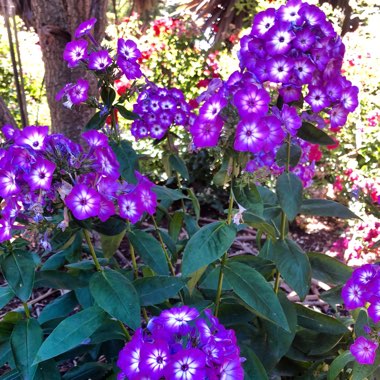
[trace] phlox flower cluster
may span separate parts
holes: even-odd
[[[358,89],[340,74],[345,47],[319,7],[296,0],[290,0],[277,10],[271,8],[258,14],[254,18],[251,33],[241,38],[241,47],[238,55],[240,62],[240,70],[233,73],[226,82],[216,78],[211,81],[207,90],[197,100],[201,105],[199,114],[190,128],[195,146],[199,148],[216,146],[220,142],[231,141],[235,151],[251,153],[258,162],[253,166],[258,166],[260,162],[273,162],[276,151],[286,139],[295,137],[303,122],[309,122],[322,129],[326,124],[320,113],[328,114],[332,127],[342,126],[346,121],[348,113],[354,111],[358,104]]]
[[[133,223],[137,222],[145,212],[153,214],[157,205],[156,195],[152,190],[154,184],[136,171],[137,184],[130,184],[120,179],[119,164],[115,155],[108,143],[107,136],[95,130],[86,131],[82,136],[86,144],[86,149],[61,134],[49,134],[47,126],[28,126],[21,131],[9,126],[3,126],[2,131],[6,141],[4,147],[0,149],[0,170],[1,224],[0,242],[8,240],[12,237],[12,229],[25,225],[41,222],[47,216],[51,216],[62,200],[75,219],[82,220],[92,217],[96,217],[105,222],[110,216],[117,214]],[[67,217],[59,227],[66,228],[69,221]],[[14,224],[17,218],[18,224]]]
[[[148,324],[146,329],[141,328],[136,331],[131,341],[127,343],[119,354],[117,364],[121,371],[118,376],[118,380],[127,380],[142,379],[157,380],[166,379],[189,380],[244,379],[244,372],[241,364],[243,360],[240,356],[240,352],[235,335],[234,330],[227,330],[209,310],[205,310],[206,318],[202,318],[197,310],[186,306],[165,310],[157,317],[153,317]]]
[[[118,39],[116,56],[112,57],[108,49],[102,47],[94,38],[92,34],[92,30],[97,20],[94,18],[81,23],[78,27],[75,33],[75,39],[67,44],[63,54],[63,58],[67,63],[69,68],[74,68],[80,65],[101,76],[108,75],[114,80],[123,74],[130,80],[136,79],[142,76],[139,63],[136,61],[141,57],[141,53],[134,41],[121,38]],[[56,96],[57,101],[64,100],[64,105],[71,109],[72,105],[77,105],[86,101],[88,97],[89,82],[81,77],[76,83],[68,83]]]
[[[375,324],[380,321],[380,269],[379,265],[367,264],[356,269],[345,285],[342,290],[342,297],[347,309],[355,309],[359,307],[368,307],[368,314]],[[357,338],[350,348],[351,353],[360,364],[373,364],[376,357],[376,353],[379,343],[379,335],[375,332],[370,340],[363,336]],[[371,329],[367,326],[367,334],[371,334]]]
[[[148,137],[154,138],[159,140],[163,138],[171,126],[180,126],[187,127],[192,118],[191,107],[186,101],[181,90],[174,88],[170,89],[158,87],[152,83],[148,83],[143,91],[139,95],[136,103],[133,108],[133,111],[140,116],[140,119],[134,121],[131,128],[131,133],[137,140]]]

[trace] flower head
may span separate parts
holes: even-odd
[[[112,62],[112,59],[111,59],[107,50],[101,50],[99,51],[95,51],[91,53],[89,57],[88,68],[91,70],[95,70],[102,71],[106,69]]]
[[[65,201],[66,206],[70,209],[76,219],[83,220],[88,218],[97,216],[99,210],[100,196],[97,191],[83,184],[78,184],[73,187],[69,195],[66,196]]]
[[[374,363],[376,355],[376,351],[378,347],[378,343],[368,339],[360,335],[350,347],[350,350],[353,355],[358,363],[365,365],[370,365]]]
[[[88,44],[89,43],[85,40],[77,40],[67,43],[63,54],[63,56],[64,60],[68,62],[68,67],[73,68],[77,66],[81,60],[84,60],[88,58],[87,50]]]
[[[92,18],[90,19],[85,21],[78,26],[75,32],[75,38],[80,38],[86,35],[88,35],[93,28],[97,20],[96,18]]]

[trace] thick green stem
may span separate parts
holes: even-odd
[[[118,322],[120,326],[123,331],[127,341],[128,343],[131,339],[131,337],[128,331],[124,325],[121,321],[118,321]]]
[[[217,316],[219,311],[223,284],[224,274],[224,267],[228,257],[228,252],[225,252],[222,258],[220,266],[220,271],[218,280],[217,291],[215,301],[215,308],[214,315]],[[233,189],[233,181],[231,180],[230,190],[229,203],[227,219],[227,224],[231,224],[232,220],[232,215],[234,200],[232,187]]]
[[[92,256],[95,266],[97,271],[102,271],[102,269],[100,265],[97,257],[95,251],[93,244],[92,244],[89,232],[85,229],[83,230],[85,238],[85,239],[89,248],[91,256]]]

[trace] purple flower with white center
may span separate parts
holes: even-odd
[[[265,140],[269,134],[268,126],[259,124],[261,118],[250,116],[250,117],[239,122],[237,126],[234,144],[234,149],[238,151],[248,151],[253,153],[257,153],[265,146]]]
[[[0,220],[0,243],[11,239],[12,238],[12,234],[11,232],[12,228],[12,224],[9,220],[2,218]]]
[[[303,58],[296,59],[294,62],[294,70],[295,74],[300,81],[304,84],[308,84],[311,82],[313,74],[315,67],[312,63],[309,58],[305,57],[301,57]]]
[[[140,374],[140,368],[139,368],[141,357],[141,349],[143,345],[142,336],[142,330],[140,327],[135,333],[131,341],[120,351],[118,359],[116,364],[128,378],[129,379],[136,379]]]
[[[309,86],[309,92],[305,98],[305,101],[310,105],[313,112],[319,112],[330,105],[330,101],[324,89],[325,88],[314,86]]]
[[[16,177],[14,172],[3,169],[0,169],[0,197],[5,198],[18,193],[20,191],[19,187],[16,182]]]
[[[101,221],[104,222],[110,218],[111,216],[115,215],[115,207],[114,203],[110,200],[101,195],[100,197],[99,208],[98,216]]]
[[[1,129],[2,132],[6,140],[15,140],[18,136],[20,133],[20,131],[9,124],[5,124]]]
[[[176,125],[180,125],[183,126],[187,124],[187,116],[186,112],[185,112],[181,110],[176,110],[174,114],[174,122]]]
[[[326,67],[326,66],[330,59],[326,52],[324,48],[313,48],[311,51],[311,58],[313,62],[320,71],[323,72]]]
[[[13,167],[16,172],[20,171],[24,172],[28,172],[33,164],[36,160],[36,158],[28,148],[20,147],[12,145],[8,151],[7,159],[11,159],[10,160],[9,164],[14,166]]]
[[[358,363],[364,365],[371,365],[374,363],[376,356],[376,351],[378,347],[378,343],[368,339],[360,335],[350,347],[350,351],[355,358]]]
[[[325,88],[326,92],[326,93],[329,97],[329,99],[333,102],[339,101],[342,95],[342,86],[339,80],[337,79],[330,79],[326,84]]]
[[[170,96],[160,97],[160,108],[164,110],[168,110],[170,111],[175,109],[177,105],[177,101],[173,98]]]
[[[143,186],[138,186],[136,190],[138,192],[141,203],[142,206],[144,211],[146,211],[149,215],[153,215],[155,213],[157,205],[157,194],[152,191],[151,191],[149,187],[142,185]]]
[[[118,190],[119,186],[119,182],[115,181],[115,179],[109,177],[101,176],[97,183],[97,189],[100,194],[105,197],[109,199],[113,199]]]
[[[244,371],[241,365],[240,357],[236,356],[232,360],[228,360],[228,359],[223,362],[220,368],[220,370],[218,378],[221,380],[240,380],[244,379]]]
[[[258,126],[261,130],[265,130],[269,132],[266,137],[262,148],[264,152],[268,152],[272,150],[283,143],[285,137],[285,133],[281,127],[281,121],[277,117],[273,116],[265,116],[259,121]]]
[[[267,60],[261,59],[260,59],[256,61],[256,64],[253,70],[253,72],[260,81],[262,83],[268,80],[269,79],[269,75],[268,70]]]
[[[204,120],[207,121],[212,121],[216,119],[222,110],[227,104],[227,103],[226,99],[219,94],[215,94],[207,100],[204,104],[200,109],[199,118]]]
[[[173,119],[173,115],[170,111],[160,110],[157,115],[158,117],[158,121],[161,126],[165,128],[169,128],[173,122],[174,118]]]
[[[352,279],[356,282],[364,286],[368,284],[373,280],[374,280],[378,273],[375,266],[371,264],[366,264],[354,270],[353,274],[352,275]]]
[[[82,135],[83,139],[87,142],[90,147],[104,147],[108,146],[108,137],[104,134],[96,130],[91,130],[84,132]]]
[[[88,57],[87,51],[88,43],[86,40],[75,40],[77,41],[72,41],[66,44],[66,46],[63,55],[63,59],[68,62],[68,67],[73,68],[77,66],[81,60],[87,59]]]
[[[88,64],[88,68],[91,70],[96,70],[100,71],[104,70],[112,63],[112,59],[111,59],[107,50],[101,50],[99,51],[95,51],[90,54]]]
[[[88,97],[88,93],[89,85],[88,81],[81,78],[79,78],[76,84],[69,88],[68,92],[67,90],[67,95],[72,103],[76,105],[86,101]]]
[[[131,129],[131,133],[135,138],[136,140],[148,137],[150,133],[150,129],[146,123],[145,123],[141,120],[135,120],[132,124]]]
[[[325,15],[321,9],[314,5],[311,5],[307,3],[303,3],[299,13],[301,15],[308,25],[313,26],[317,26],[325,20]]]
[[[80,38],[86,35],[88,35],[93,28],[97,20],[96,18],[92,18],[90,19],[85,21],[78,26],[75,32],[75,38]]]
[[[355,282],[351,279],[344,285],[344,286],[342,290],[342,298],[344,302],[347,309],[356,309],[356,308],[364,306],[366,301],[365,298],[365,288],[361,285]]]
[[[255,36],[263,37],[272,27],[275,23],[276,17],[276,11],[274,8],[270,8],[266,10],[257,14],[254,19],[253,21],[251,34]]]
[[[37,150],[43,150],[44,146],[44,141],[48,133],[48,126],[27,126],[22,130],[20,135],[16,140],[16,144],[21,145],[29,145],[32,149]]]
[[[150,136],[156,139],[161,140],[166,134],[168,130],[168,127],[164,127],[160,124],[158,123],[154,123],[150,128]]]
[[[156,112],[160,110],[161,108],[161,100],[160,96],[156,95],[157,94],[152,94],[149,99],[149,108],[152,112]]]
[[[187,323],[195,319],[199,316],[199,312],[195,308],[191,308],[187,306],[183,306],[179,308],[172,308],[168,310],[164,310],[161,314],[159,318],[159,322],[163,324],[164,328],[171,332],[176,333],[186,334],[190,328]]]
[[[192,348],[194,349],[189,349],[180,351],[176,354],[172,356],[167,371],[167,375],[169,379],[184,380],[197,380],[205,378],[205,374],[206,356],[201,350]]]
[[[293,46],[303,52],[307,52],[313,45],[315,41],[315,35],[310,28],[304,28],[295,32],[295,37],[292,42]]]
[[[129,61],[130,60],[125,59],[122,57],[118,57],[117,60],[117,64],[120,68],[125,76],[130,80],[137,79],[141,77],[142,76],[142,72],[138,63]]]
[[[96,148],[95,152],[95,156],[97,159],[97,164],[100,165],[100,169],[101,173],[106,175],[111,178],[117,179],[120,175],[119,170],[120,165],[115,155],[115,154],[110,146],[102,146]]]
[[[370,300],[371,303],[368,309],[368,314],[372,320],[375,322],[373,323],[378,323],[380,320],[380,298],[376,297],[372,297]]]
[[[270,97],[268,93],[264,89],[260,89],[256,86],[252,84],[249,84],[242,89],[236,92],[233,99],[234,105],[236,106],[241,117],[244,118],[251,115],[261,116],[267,113],[269,108]]]
[[[117,46],[117,51],[118,55],[122,57],[126,60],[133,61],[135,61],[141,57],[141,53],[139,49],[138,50],[137,45],[134,41],[130,40],[125,40],[119,37]]]
[[[297,86],[287,85],[288,86],[283,86],[279,89],[279,93],[285,103],[289,103],[292,102],[297,101],[301,98],[302,92],[302,91],[301,87]]]
[[[293,60],[285,56],[278,55],[267,61],[267,65],[268,79],[273,82],[280,83],[286,83],[290,77],[294,67],[294,63]]]
[[[47,190],[51,189],[50,188],[56,166],[53,162],[46,160],[47,159],[38,158],[36,162],[33,165],[29,173],[25,175],[25,179],[29,185],[31,190],[42,189]]]
[[[190,128],[190,132],[193,138],[193,142],[197,148],[213,147],[217,145],[219,138],[221,134],[224,123],[220,117],[217,117],[215,120],[211,121],[200,120],[198,117]]]
[[[291,48],[291,42],[295,37],[294,33],[291,31],[288,23],[276,23],[270,30],[266,36],[265,36],[267,52],[271,55],[286,54]]]
[[[154,380],[160,380],[165,374],[165,369],[169,362],[170,358],[170,353],[168,343],[162,340],[154,340],[154,343],[148,344],[144,344],[141,349],[139,367],[141,375],[149,376],[149,379]]]
[[[358,87],[354,86],[352,86],[347,88],[343,89],[341,98],[341,102],[343,106],[347,111],[352,112],[355,110],[358,105]]]
[[[292,23],[298,25],[302,20],[302,19],[298,12],[302,5],[302,2],[299,0],[288,0],[286,4],[280,7],[277,13],[278,17],[281,21],[286,22]]]
[[[296,108],[294,107],[289,106],[286,104],[284,104],[281,111],[281,118],[284,124],[287,131],[291,136],[295,136],[296,135],[298,130],[302,125],[302,120],[298,114]]]
[[[133,193],[122,195],[118,197],[119,213],[121,217],[129,220],[133,224],[137,223],[140,219],[143,214],[143,208],[140,199]]]
[[[97,191],[83,184],[76,184],[72,189],[69,195],[67,195],[64,201],[66,205],[70,210],[75,218],[79,220],[83,220],[88,218],[97,216],[98,214],[100,200],[100,196]]]

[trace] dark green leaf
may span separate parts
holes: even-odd
[[[181,175],[184,179],[188,180],[189,179],[189,175],[188,170],[185,163],[183,159],[181,159],[178,155],[174,154],[171,154],[169,157],[169,162],[172,168]]]
[[[366,310],[362,309],[360,309],[355,319],[354,332],[356,337],[363,336],[367,336],[367,334],[365,331],[365,326],[369,326],[369,317]]]
[[[85,278],[79,275],[73,274],[66,272],[54,270],[45,270],[36,272],[35,288],[44,287],[58,289],[74,289],[84,287],[88,284]]]
[[[244,264],[236,262],[229,261],[224,270],[225,276],[226,279],[233,289],[236,295],[240,298],[261,317],[279,326],[285,330],[289,331],[287,320],[277,296],[270,285],[262,275],[254,269]]]
[[[120,233],[116,235],[112,236],[108,236],[106,235],[100,234],[100,240],[103,253],[104,257],[109,259],[115,254],[121,243],[125,235],[126,231],[126,229]]]
[[[302,202],[302,196],[303,188],[301,180],[293,173],[287,173],[285,172],[278,177],[276,184],[276,192],[278,197],[279,203],[282,209],[285,213],[291,222],[296,216],[299,213]]]
[[[236,236],[236,230],[234,226],[221,222],[214,222],[203,227],[191,237],[186,246],[183,254],[182,267],[182,272],[184,276],[187,276],[194,272],[198,269],[211,263],[220,258],[231,246]]]
[[[169,225],[169,229],[168,229],[170,237],[172,238],[174,242],[177,242],[178,238],[179,235],[183,225],[184,217],[184,213],[181,211],[176,211],[173,215],[170,221]]]
[[[39,362],[38,367],[33,380],[61,380],[61,376],[56,363],[53,359],[40,363]]]
[[[263,275],[265,277],[271,275],[276,268],[275,264],[270,260],[268,260],[258,256],[248,255],[239,255],[231,258],[230,261],[237,261],[243,263],[252,267],[257,271]]]
[[[303,122],[301,128],[298,130],[297,135],[300,138],[306,141],[310,142],[314,144],[325,145],[331,145],[335,144],[335,141],[322,130],[307,122]]]
[[[310,289],[311,277],[311,268],[308,257],[296,243],[288,238],[283,241],[278,241],[274,243],[268,240],[266,242],[259,255],[264,258],[271,260],[277,265],[277,267],[285,281],[294,289],[301,299],[304,299]]]
[[[307,199],[302,202],[300,213],[302,214],[318,216],[322,216],[337,217],[345,219],[356,218],[360,218],[345,206],[341,204],[334,201],[322,199]]]
[[[341,294],[343,286],[344,285],[339,285],[327,291],[323,292],[321,292],[320,297],[325,301],[331,306],[336,309],[336,305],[342,304],[343,302]]]
[[[233,186],[233,194],[236,202],[242,206],[247,210],[260,217],[263,215],[264,205],[259,192],[254,184],[244,187],[238,186]]]
[[[129,280],[121,274],[113,270],[107,270],[93,274],[90,282],[90,291],[96,303],[103,309],[113,317],[123,322],[133,329],[137,329],[140,325],[140,308],[138,295],[135,289]]]
[[[353,356],[349,350],[343,352],[338,356],[334,359],[329,368],[327,376],[327,380],[335,380],[338,378],[340,373],[348,363],[352,362],[355,360]]]
[[[15,295],[13,291],[7,286],[3,286],[1,287],[0,288],[0,309],[4,307]]]
[[[116,97],[116,93],[112,88],[108,87],[103,87],[102,91],[101,92],[101,96],[102,100],[107,107],[110,108],[112,105]]]
[[[149,267],[158,274],[163,275],[169,274],[168,265],[166,259],[165,254],[160,244],[154,237],[147,233],[139,230],[134,230],[128,233],[128,238],[130,242],[138,254]]]
[[[267,373],[263,365],[259,359],[253,351],[248,346],[243,346],[241,354],[247,360],[243,364],[246,379],[250,379],[267,380],[268,378]]]
[[[243,212],[243,217],[244,223],[245,223],[252,227],[262,231],[263,232],[269,237],[273,239],[276,239],[276,232],[274,226],[266,222],[266,220],[248,211]]]
[[[126,221],[118,216],[114,215],[109,218],[106,222],[98,222],[93,224],[93,229],[101,234],[109,236],[114,236],[119,234],[127,228],[127,224]]]
[[[302,150],[299,146],[299,145],[294,144],[290,144],[290,154],[289,161],[290,167],[295,167],[298,163],[300,159],[302,154]],[[278,166],[286,166],[287,158],[287,154],[288,144],[284,143],[279,149],[276,154],[276,162]]]
[[[127,182],[131,183],[135,183],[136,181],[135,175],[135,171],[138,170],[138,158],[137,154],[130,144],[127,140],[123,140],[118,143],[114,142],[111,142],[110,145],[115,154],[120,165],[120,172],[122,176]]]
[[[276,194],[272,191],[266,187],[258,185],[256,187],[265,206],[266,205],[275,205],[279,202],[278,201]]]
[[[53,300],[50,304],[46,305],[40,314],[38,318],[39,323],[42,324],[50,320],[57,318],[64,317],[71,313],[78,304],[75,294],[71,291]]]
[[[15,367],[13,356],[10,344],[10,333],[9,335],[5,341],[0,343],[0,367],[1,367],[7,363],[11,368]]]
[[[15,363],[17,368],[20,372],[24,380],[32,380],[37,369],[37,365],[32,364],[41,345],[43,337],[43,333],[41,327],[35,319],[29,318],[18,322],[17,323],[12,333],[10,342]]]
[[[122,117],[128,120],[136,120],[140,118],[141,117],[137,114],[131,111],[127,110],[124,106],[117,104],[116,103],[115,108],[117,108],[119,112]]]
[[[125,340],[125,334],[120,325],[118,321],[112,319],[108,319],[91,335],[89,343],[96,344],[111,340]]]
[[[98,130],[103,127],[104,124],[108,115],[101,115],[100,111],[98,112],[96,112],[86,125],[85,128],[86,131],[95,129]]]
[[[218,286],[219,277],[220,273],[220,266],[217,267],[212,269],[207,275],[204,279],[199,286],[199,287],[203,289],[207,289],[216,290]],[[232,290],[232,286],[231,286],[228,281],[225,277],[222,286],[222,290]]]
[[[69,371],[64,374],[62,378],[64,380],[89,380],[87,379],[96,380],[101,380],[106,378],[106,374],[113,368],[110,364],[106,364],[95,362],[89,362],[82,365],[73,368]]]
[[[1,268],[4,276],[9,286],[17,297],[21,299],[24,303],[28,300],[31,294],[33,287],[35,272],[35,265],[31,251],[26,251],[14,250],[6,257],[1,262]]]
[[[178,293],[185,285],[185,281],[181,278],[177,277],[163,276],[156,276],[152,277],[140,278],[132,282],[140,298],[141,306],[148,306],[155,305],[161,303],[170,298],[175,297]]]
[[[195,215],[197,221],[199,220],[200,216],[200,204],[198,199],[192,189],[188,188],[186,190],[188,194],[188,195],[192,202]]]
[[[90,337],[102,324],[106,320],[107,315],[103,310],[96,306],[92,306],[63,320],[54,330],[43,343],[38,351],[35,363],[43,362],[56,356],[66,352],[82,343],[86,339]]]
[[[338,285],[345,284],[352,274],[352,268],[333,258],[325,254],[319,253],[310,252],[308,255],[312,270],[312,277],[327,284],[331,284]]]
[[[188,197],[184,195],[181,191],[175,189],[171,189],[163,186],[159,186],[157,185],[152,188],[153,191],[157,194],[157,198],[160,200],[173,202],[182,199],[189,199]]]

